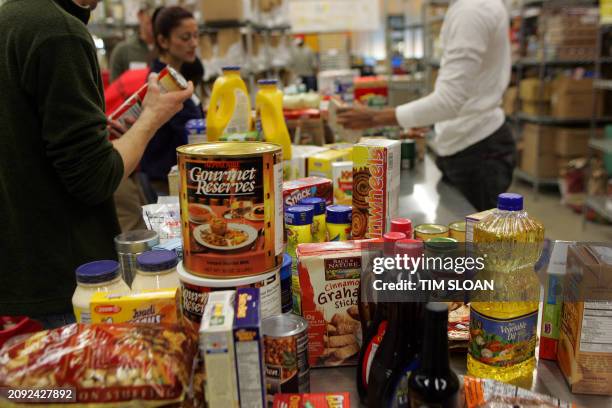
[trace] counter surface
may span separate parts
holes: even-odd
[[[414,170],[403,170],[401,177],[401,191],[399,201],[399,208],[400,216],[410,218],[415,226],[422,223],[434,223],[447,225],[452,222],[464,219],[465,216],[476,212],[459,191],[441,180],[441,174],[430,157],[426,156],[424,163],[417,164]],[[566,401],[575,403],[580,406],[589,408],[593,407],[597,408],[612,407],[612,397],[572,394],[555,362],[540,360],[532,382],[523,386],[539,393],[551,395]],[[311,370],[311,392],[329,392],[348,391],[351,395],[351,405],[357,408],[359,399],[355,384],[355,367],[345,367],[341,368],[319,368]],[[466,353],[452,353],[451,358],[451,365],[456,373],[461,375],[466,373]]]

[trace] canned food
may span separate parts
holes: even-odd
[[[420,239],[426,241],[432,238],[443,237],[449,237],[449,227],[443,225],[431,224],[422,224],[417,226],[414,230],[414,234],[415,238]]]
[[[450,224],[449,225],[449,234],[450,238],[454,238],[455,239],[459,242],[465,242],[466,234],[466,222],[464,221],[458,221]]]
[[[205,277],[218,278],[235,278],[259,275],[281,265],[283,248],[282,155],[280,146],[274,144],[254,142],[217,142],[177,147],[180,179],[180,200],[183,240],[184,266],[190,273]]]
[[[264,274],[247,278],[229,279],[213,279],[205,278],[191,274],[185,270],[182,261],[177,267],[182,292],[181,303],[181,309],[185,328],[193,335],[197,335],[209,294],[211,292],[249,287],[259,288],[260,292],[261,312],[263,318],[281,314],[281,289],[279,268]]]
[[[266,387],[267,401],[270,406],[273,402],[274,396],[279,393],[310,393],[310,383],[308,357],[308,346],[307,321],[301,317],[289,313],[264,319],[262,323],[262,329],[264,337],[264,360],[266,375]]]

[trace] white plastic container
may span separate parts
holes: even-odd
[[[145,290],[170,289],[179,287],[180,283],[176,269],[178,263],[178,259],[175,252],[167,250],[156,250],[145,252],[137,257],[137,262],[136,273],[132,285],[132,291],[137,292]]]
[[[129,294],[130,290],[129,286],[124,282],[120,275],[120,266],[118,262],[111,260],[104,260],[87,263],[78,267],[76,273],[77,287],[73,295],[72,302],[75,316],[78,323],[91,323],[90,303],[94,294],[98,292],[115,292],[122,295]]]

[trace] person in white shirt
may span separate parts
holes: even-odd
[[[511,55],[509,35],[509,15],[503,0],[453,0],[449,8],[441,30],[441,44],[443,51],[439,73],[433,93],[416,101],[394,108],[379,110],[358,106],[343,109],[339,116],[339,122],[349,128],[362,129],[379,126],[397,125],[411,129],[412,137],[424,134],[423,126],[435,125],[434,149],[438,157],[436,162],[446,179],[456,186],[478,211],[495,207],[497,195],[505,191],[510,186],[516,159],[516,146],[501,106],[502,96],[509,83],[511,72]]]

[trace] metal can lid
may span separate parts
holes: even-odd
[[[449,228],[452,230],[456,231],[465,232],[466,230],[466,222],[464,221],[457,221],[450,224],[449,223]]]
[[[326,201],[323,199],[319,197],[308,197],[299,201],[298,205],[311,206],[314,208],[314,215],[318,215],[325,214],[326,210]]]
[[[326,220],[328,223],[339,224],[347,224],[351,223],[352,217],[352,207],[343,205],[332,205],[327,207],[326,214]]]
[[[285,211],[285,224],[295,226],[300,226],[312,224],[314,215],[314,209],[312,206],[302,205],[288,207]]]
[[[171,66],[167,65],[166,67],[167,69],[169,74],[180,88],[185,89],[186,89],[188,85],[187,81],[178,71],[171,67]]]
[[[439,234],[446,233],[450,230],[449,229],[448,227],[444,225],[430,224],[422,224],[415,227],[415,231],[420,233],[427,234]]]
[[[259,85],[275,85],[279,82],[275,79],[261,79],[257,81],[258,86]]]
[[[135,230],[123,233],[115,237],[115,247],[118,253],[141,253],[152,249],[154,246],[159,244],[159,235],[154,230]]]
[[[280,275],[281,280],[284,279],[291,277],[292,258],[289,254],[285,253],[284,252]]]
[[[437,237],[426,240],[425,245],[428,248],[439,250],[452,250],[458,248],[458,242],[456,239],[447,237]]]
[[[175,267],[178,263],[178,257],[174,251],[164,250],[153,250],[151,251],[147,251],[141,254],[137,258],[137,268],[144,272],[157,272],[167,270]]]
[[[308,322],[301,317],[294,314],[288,313],[289,314],[284,314],[268,317],[262,320],[262,329],[264,336],[277,337],[285,337],[295,335],[304,332],[308,326]]]
[[[76,269],[76,278],[77,282],[91,284],[107,282],[113,280],[119,275],[120,265],[117,261],[111,260],[101,260],[87,263],[80,266]]]
[[[266,153],[270,153],[281,152],[281,146],[277,144],[262,142],[243,141],[245,142],[206,142],[193,145],[185,145],[177,148],[177,153],[188,155],[203,156],[207,156],[241,158],[253,156],[259,156]]]

